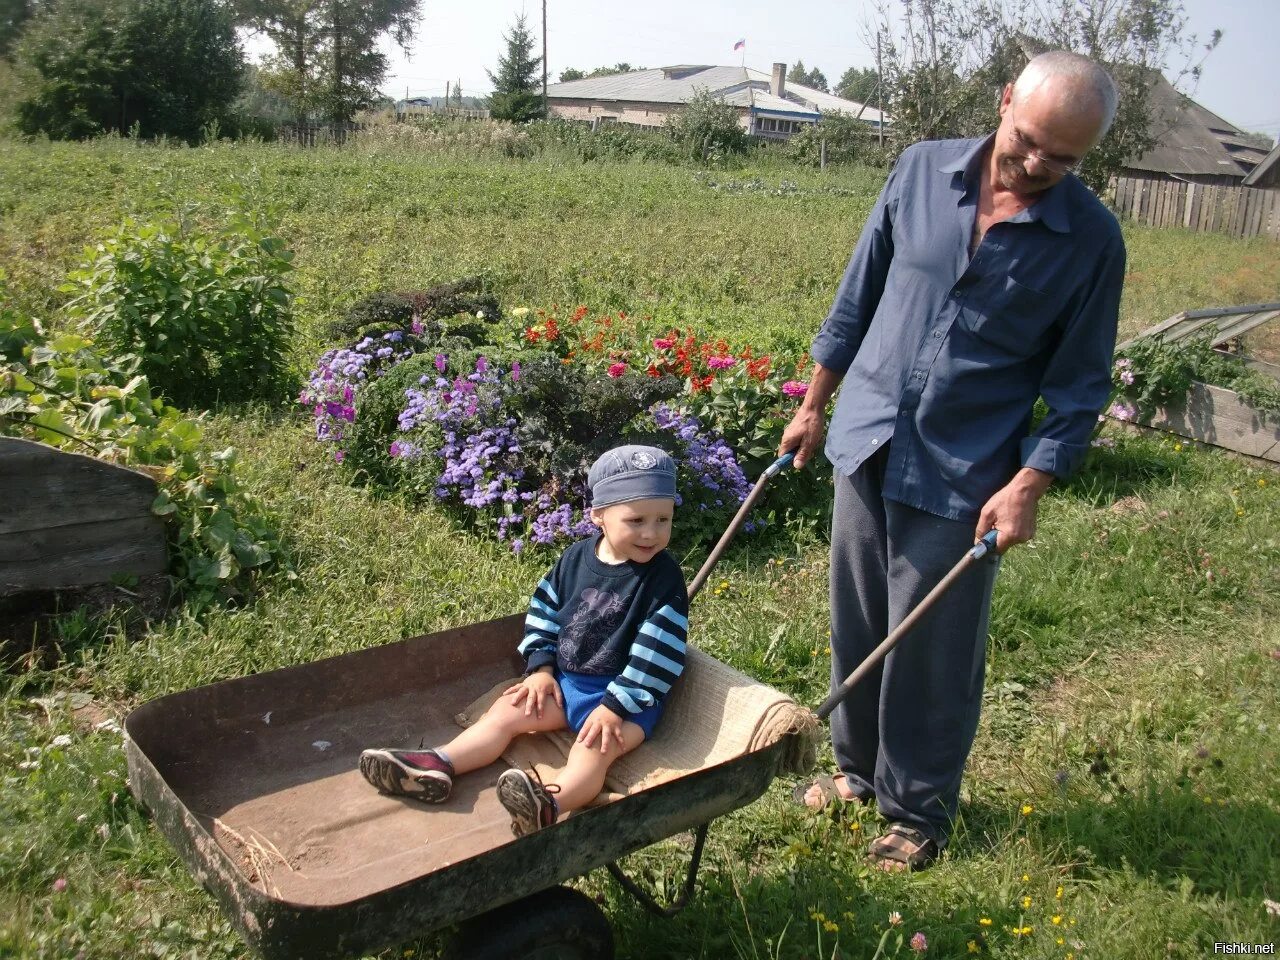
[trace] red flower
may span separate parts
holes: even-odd
[[[627,364],[620,362],[611,364],[608,368],[607,373],[609,377],[614,378],[621,377],[627,368]]]

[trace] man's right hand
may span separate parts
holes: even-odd
[[[806,465],[820,447],[825,431],[825,413],[822,409],[810,410],[802,406],[796,413],[791,422],[784,430],[778,452],[779,456],[789,452],[795,452],[794,468],[799,469]]]

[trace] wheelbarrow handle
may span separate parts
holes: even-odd
[[[866,675],[871,672],[937,601],[971,566],[995,548],[997,543],[997,531],[993,529],[981,538],[903,620],[863,661],[819,707],[816,712],[819,719],[824,720]]]
[[[694,578],[688,586],[688,597],[690,601],[700,592],[723,554],[743,524],[761,495],[768,481],[792,463],[795,457],[794,452],[789,452],[777,458],[762,474],[734,516],[727,528]]]

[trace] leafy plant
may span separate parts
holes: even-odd
[[[1238,359],[1214,349],[1211,333],[1193,338],[1169,342],[1159,336],[1143,337],[1130,344],[1116,361],[1113,378],[1118,394],[1136,406],[1138,412],[1145,416],[1159,408],[1183,402],[1194,381],[1232,389],[1256,409],[1280,415],[1280,389],[1273,380],[1251,369]]]
[[[240,596],[251,587],[258,572],[288,564],[281,543],[267,516],[237,481],[234,448],[212,453],[203,450],[201,425],[155,397],[135,358],[116,359],[101,353],[91,340],[72,333],[49,338],[37,322],[0,305],[0,432],[90,455],[149,473],[161,487],[152,510],[166,519],[171,574],[195,603]],[[3,304],[3,277],[0,273],[0,300]]]
[[[288,392],[286,352],[293,330],[292,295],[285,281],[293,256],[260,216],[233,211],[221,227],[207,233],[175,220],[146,225],[127,219],[115,235],[86,252],[90,262],[70,275],[64,291],[75,295],[66,308],[69,317],[80,322],[84,331],[111,353],[137,355],[150,384],[173,404],[183,408],[206,407],[214,403],[280,398]]]
[[[667,128],[685,158],[705,163],[722,162],[731,157],[745,154],[750,143],[747,133],[740,125],[736,109],[731,105],[713,96],[709,91],[701,90],[694,94],[684,109],[672,115],[667,122]]]

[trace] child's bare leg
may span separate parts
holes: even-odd
[[[597,796],[603,787],[607,772],[612,763],[625,753],[632,751],[644,741],[645,737],[642,727],[625,720],[622,725],[624,749],[620,750],[616,742],[610,742],[608,753],[601,753],[598,744],[589,748],[577,742],[573,745],[565,768],[555,782],[560,787],[559,792],[554,794],[558,810],[561,816],[584,806]]]
[[[491,707],[480,720],[448,742],[436,748],[446,755],[457,775],[479,769],[497,760],[513,738],[523,733],[560,730],[567,728],[567,720],[563,709],[550,696],[544,700],[541,718],[535,712],[525,713],[525,702],[513,706],[509,697],[503,694]]]

